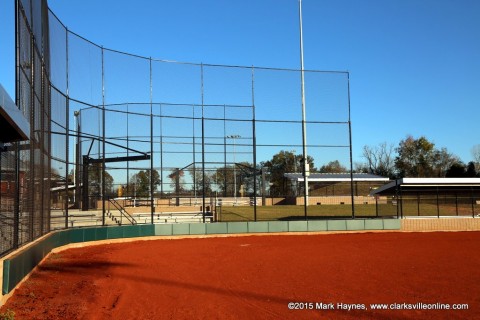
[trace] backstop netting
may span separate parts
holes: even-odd
[[[122,52],[100,46],[71,31],[50,11],[46,0],[16,0],[16,103],[30,124],[29,141],[4,144],[0,150],[0,256],[55,229],[94,225],[179,222],[167,219],[169,214],[193,213],[197,222],[311,219],[334,217],[397,217],[405,215],[474,216],[478,213],[478,191],[460,194],[455,190],[442,194],[400,194],[372,198],[369,193],[384,182],[361,183],[353,179],[349,83],[349,72],[304,70],[220,65],[169,61]],[[305,161],[309,164],[311,175],[319,172],[343,174],[327,181],[321,177],[306,184],[304,176]],[[305,105],[302,106],[301,81],[304,73]]]
[[[1,154],[1,242],[0,253],[5,253],[54,229],[74,226],[69,218],[73,213],[84,216],[93,211],[100,212],[102,219],[94,223],[106,224],[105,217],[112,201],[150,215],[149,224],[162,207],[185,207],[220,220],[268,220],[298,216],[304,218],[319,215],[311,206],[305,207],[305,186],[299,179],[287,179],[286,173],[302,175],[305,149],[311,172],[332,161],[337,161],[347,170],[351,169],[351,145],[349,99],[349,76],[347,72],[305,71],[306,132],[303,140],[300,70],[174,62],[126,53],[102,47],[68,30],[48,7],[47,1],[18,0],[16,4],[17,80],[16,101],[31,125],[30,141],[10,144]],[[323,189],[312,183],[309,187],[309,204],[317,204],[315,197],[322,195]],[[338,195],[351,197],[351,187],[348,183]],[[282,213],[279,204],[301,208]],[[353,207],[346,205],[340,215],[351,216]]]

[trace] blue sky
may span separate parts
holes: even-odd
[[[480,95],[480,1],[476,0],[334,0],[303,0],[304,53],[306,69],[350,71],[350,79],[354,161],[361,161],[361,150],[364,145],[374,146],[384,142],[396,144],[408,134],[418,137],[424,135],[439,148],[445,147],[466,162],[472,160],[471,148],[479,143]],[[162,59],[220,64],[291,68],[299,68],[298,0],[193,0],[175,1],[49,0],[50,7],[69,29],[104,47]],[[13,37],[13,1],[2,1],[0,8],[0,82],[13,94],[13,49],[11,45]]]

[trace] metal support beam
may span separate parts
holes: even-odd
[[[151,159],[150,155],[143,155],[139,156],[133,156],[119,157],[105,158],[101,158],[97,159],[89,158],[89,163],[104,163],[121,162],[132,161],[147,160]]]
[[[88,211],[89,209],[89,198],[88,191],[89,181],[88,176],[89,162],[90,158],[87,156],[83,156],[82,167],[82,211]]]

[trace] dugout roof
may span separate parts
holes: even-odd
[[[12,142],[22,140],[28,140],[29,135],[30,131],[30,126],[28,121],[23,115],[21,111],[15,104],[5,90],[1,84],[0,87],[0,126],[1,130],[0,139],[0,143]]]
[[[480,178],[401,178],[403,179],[398,179],[382,186],[372,191],[369,195],[390,195],[394,194],[399,190],[405,191],[412,190],[418,191],[421,190],[426,191],[439,190],[480,190]]]

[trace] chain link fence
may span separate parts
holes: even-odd
[[[46,1],[29,1],[23,0],[16,3],[16,42],[17,46],[16,103],[30,125],[29,141],[5,144],[0,153],[0,186],[0,255],[10,251],[31,241],[50,231],[50,211],[55,203],[64,203],[58,200],[62,195],[51,191],[55,185],[64,186],[66,181],[68,156],[67,140],[67,110],[61,105],[62,101],[51,90],[49,73],[50,65],[50,45],[49,38],[48,9]],[[50,135],[53,130],[61,131],[61,135]],[[64,204],[60,210],[65,209]]]
[[[175,62],[139,56],[102,47],[69,30],[48,8],[47,1],[17,0],[17,104],[31,124],[30,141],[9,145],[1,154],[1,254],[24,244],[52,230],[77,226],[78,221],[88,221],[83,225],[103,225],[116,222],[115,214],[144,215],[138,221],[153,223],[160,213],[178,211],[197,211],[204,222],[207,215],[210,220],[264,220],[321,216],[314,207],[304,204],[317,204],[326,187],[313,183],[309,185],[310,200],[306,197],[304,184],[286,178],[285,173],[302,174],[306,159],[312,172],[331,161],[337,161],[348,171],[352,170],[349,92],[349,73],[305,70],[306,114],[306,133],[302,132],[301,70]],[[338,211],[339,216],[351,217],[354,210],[353,184],[348,182],[343,186],[351,202]]]

